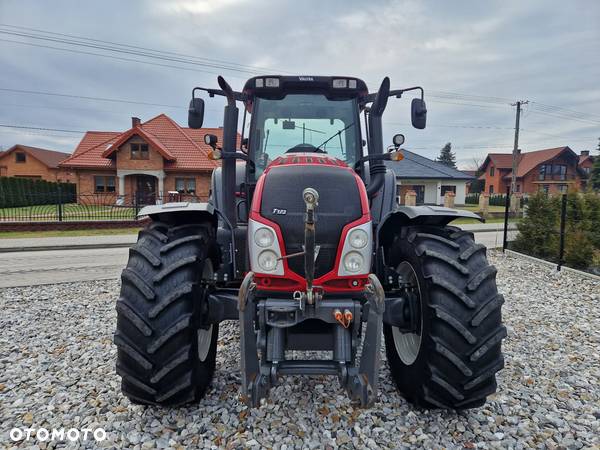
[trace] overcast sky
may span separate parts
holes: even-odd
[[[445,143],[451,141],[461,168],[467,168],[490,151],[511,152],[515,113],[509,102],[521,99],[533,102],[524,107],[520,147],[525,151],[567,145],[576,151],[597,148],[600,131],[600,1],[505,1],[321,1],[197,0],[141,1],[55,1],[0,0],[0,124],[69,130],[123,130],[129,128],[131,115],[147,120],[164,111],[184,127],[191,88],[196,85],[216,87],[216,74],[223,74],[237,90],[257,71],[322,75],[344,74],[360,77],[375,91],[383,76],[390,76],[393,89],[418,85],[425,87],[429,124],[425,131],[410,128],[410,99],[390,99],[384,120],[385,139],[400,131],[406,135],[406,148],[433,159]],[[22,36],[33,32],[22,27],[183,54],[196,57],[195,64],[147,58],[138,54],[142,50],[129,47],[127,54]],[[0,127],[0,144],[4,149],[19,143],[72,152],[82,135],[55,131],[37,131]],[[168,105],[157,106],[13,92],[6,89],[44,92]],[[222,101],[212,98],[207,105],[206,126],[220,126],[222,119]],[[73,39],[63,36],[45,34],[48,39]]]

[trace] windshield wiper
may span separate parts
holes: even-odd
[[[326,144],[333,139],[338,136],[341,136],[341,133],[347,130],[354,125],[354,122],[352,122],[352,123],[335,133],[325,141],[317,147],[316,148],[318,149],[322,147],[322,146]]]

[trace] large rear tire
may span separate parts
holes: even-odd
[[[495,374],[503,368],[504,360],[501,351],[501,341],[507,334],[501,320],[501,306],[504,300],[497,290],[495,279],[496,269],[487,262],[485,246],[475,243],[472,234],[453,227],[417,226],[404,229],[394,240],[387,259],[404,279],[413,285],[420,300],[420,319],[417,333],[403,333],[397,328],[386,325],[384,331],[388,363],[394,380],[399,390],[411,402],[423,408],[469,409],[483,405],[487,396],[494,393],[497,388]]]
[[[117,302],[117,325],[114,340],[118,350],[116,368],[122,379],[122,391],[133,403],[166,406],[176,406],[200,400],[211,382],[215,367],[218,325],[206,325],[202,323],[207,311],[206,297],[212,277],[213,266],[217,263],[215,239],[210,225],[196,224],[182,225],[169,228],[165,223],[155,222],[139,233],[138,241],[131,249],[127,266],[123,271],[120,297]]]

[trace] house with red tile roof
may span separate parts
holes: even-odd
[[[58,166],[61,162],[70,156],[70,154],[41,148],[17,144],[5,151],[0,153],[0,176],[8,176],[35,179],[40,179],[55,182],[66,182],[70,181],[68,172]]]
[[[571,188],[580,189],[585,186],[586,172],[581,164],[583,158],[567,146],[527,152],[518,152],[517,158],[516,191],[523,193],[533,193],[539,190],[551,193],[567,192]],[[510,186],[512,177],[512,153],[489,153],[479,170],[484,173],[479,178],[485,181],[485,193],[505,193],[507,186]]]
[[[220,164],[208,158],[208,152],[212,149],[204,143],[204,134],[214,134],[222,142],[222,128],[205,128],[197,130],[181,127],[164,113],[142,123],[139,118],[132,118],[131,128],[121,132],[105,131],[88,131],[84,136],[70,157],[61,163],[62,167],[75,173],[78,194],[102,194],[108,202],[120,199],[127,201],[136,198],[145,203],[153,203],[157,197],[166,197],[176,191],[182,195],[192,196],[205,201],[209,196],[211,173]]]

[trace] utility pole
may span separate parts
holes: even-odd
[[[511,186],[511,193],[516,192],[516,183],[517,167],[518,151],[519,131],[520,123],[521,105],[528,104],[528,100],[522,101],[520,100],[510,106],[517,106],[516,113],[515,133],[514,138],[514,146],[512,156],[512,163]]]

